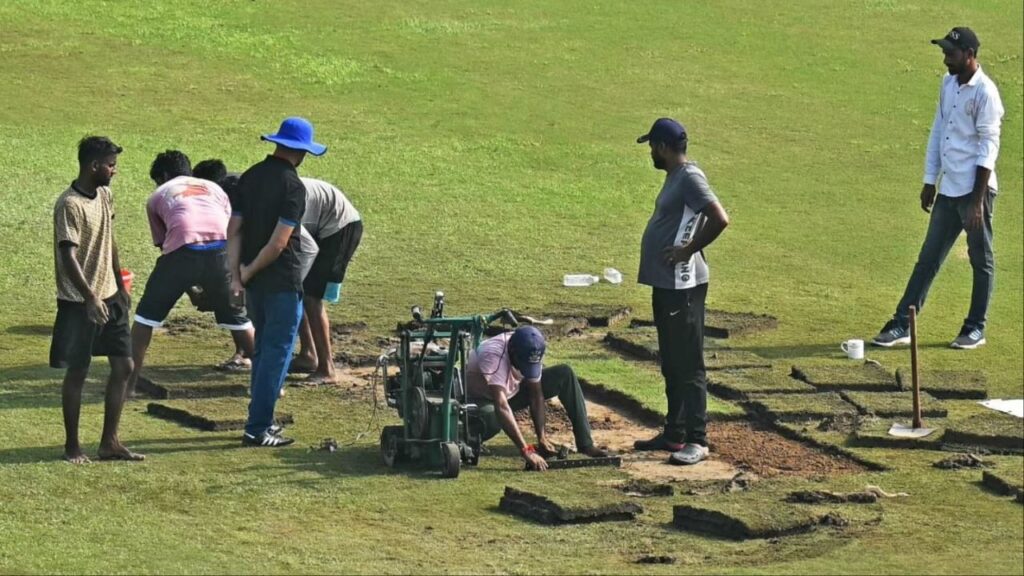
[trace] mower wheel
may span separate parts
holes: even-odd
[[[457,443],[445,442],[440,444],[442,467],[441,472],[443,478],[457,478],[460,472],[461,462],[461,455]]]
[[[382,429],[380,441],[381,453],[383,461],[388,468],[393,468],[396,464],[402,460],[402,456],[400,444],[403,436],[403,428],[400,426],[387,426]]]

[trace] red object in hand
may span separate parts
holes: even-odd
[[[522,448],[521,453],[524,458],[531,454],[535,454],[536,450],[535,446],[531,444],[528,444]]]
[[[122,268],[120,272],[123,286],[125,292],[130,294],[131,292],[134,275],[132,272],[126,269]]]

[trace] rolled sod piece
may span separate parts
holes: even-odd
[[[987,399],[987,380],[983,372],[974,370],[924,370],[919,374],[921,390],[941,399]],[[897,385],[902,390],[910,390],[912,385],[910,372],[902,369],[897,369],[896,374]]]
[[[844,391],[840,393],[843,398],[855,406],[861,414],[888,418],[897,417],[913,417],[913,404],[911,392],[878,392]],[[921,413],[922,417],[941,418],[947,417],[948,412],[942,403],[927,393],[920,393]]]
[[[862,363],[854,365],[824,366],[805,366],[793,365],[792,371],[793,376],[823,390],[836,390],[885,391],[898,391],[894,375],[880,366],[870,363]]]

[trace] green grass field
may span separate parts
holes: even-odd
[[[1022,141],[1024,9],[1018,0],[927,2],[884,0],[765,2],[541,2],[253,0],[153,2],[0,1],[0,123],[6,143],[0,155],[0,493],[0,573],[264,573],[291,572],[482,573],[1023,573],[1024,507],[984,491],[970,472],[935,471],[936,451],[856,450],[895,469],[839,478],[825,488],[855,490],[872,483],[912,495],[885,504],[882,523],[852,529],[840,537],[820,531],[778,542],[710,540],[668,528],[670,504],[653,501],[638,522],[545,528],[496,511],[504,486],[522,480],[521,463],[506,443],[454,483],[381,467],[375,434],[359,437],[371,416],[367,398],[333,390],[295,391],[280,406],[295,417],[296,446],[278,451],[240,451],[235,433],[200,433],[145,415],[144,401],[129,404],[121,427],[125,443],[150,455],[145,464],[74,467],[61,463],[60,373],[47,367],[49,331],[55,313],[51,206],[76,173],[75,144],[85,134],[106,134],[125,148],[114,183],[121,262],[136,273],[136,301],[157,255],[149,240],[144,201],[153,188],[147,170],[156,152],[179,147],[194,160],[218,156],[240,171],[271,150],[257,139],[293,113],[311,118],[329,154],[307,160],[300,172],[339,184],[362,212],[367,232],[332,319],[365,322],[382,333],[443,288],[450,313],[509,307],[555,310],[560,305],[621,304],[649,317],[649,291],[635,283],[640,237],[663,176],[635,140],[657,116],[677,116],[691,131],[690,156],[703,167],[733,222],[711,251],[711,307],[775,315],[780,328],[732,344],[777,360],[837,358],[843,339],[872,336],[890,315],[911,270],[928,221],[918,202],[925,147],[943,69],[941,51],[928,43],[955,25],[971,25],[982,39],[981,63],[1000,88],[1005,108],[996,211],[996,284],[985,348],[967,353],[948,350],[969,304],[971,271],[962,239],[950,255],[920,319],[921,361],[927,369],[984,369],[992,398],[1024,394],[1024,222]],[[225,334],[201,330],[174,338],[157,335],[147,362],[163,371],[222,360],[230,348]],[[82,433],[92,454],[99,435],[104,364],[96,362],[88,386]],[[574,290],[560,287],[563,272],[598,272],[608,265],[623,271],[626,282]],[[622,478],[620,472],[551,472],[559,487],[586,489]],[[908,352],[868,350],[890,369],[909,366]],[[621,365],[580,358],[582,369],[620,377]],[[646,566],[632,563],[641,554],[672,554],[675,566]],[[327,436],[346,444],[336,455],[307,450]],[[1021,457],[1005,457],[999,466],[1023,475]],[[642,400],[660,402],[645,371]],[[771,491],[811,483],[780,480]]]

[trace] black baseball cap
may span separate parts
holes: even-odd
[[[655,143],[664,143],[673,144],[687,140],[687,133],[685,127],[675,120],[671,118],[659,118],[653,124],[648,133],[637,138],[637,143],[644,143],[649,141]]]
[[[969,49],[976,51],[980,46],[980,41],[974,32],[969,27],[954,27],[944,38],[931,40],[931,43],[938,45],[944,50],[951,50],[955,49],[965,51]]]

